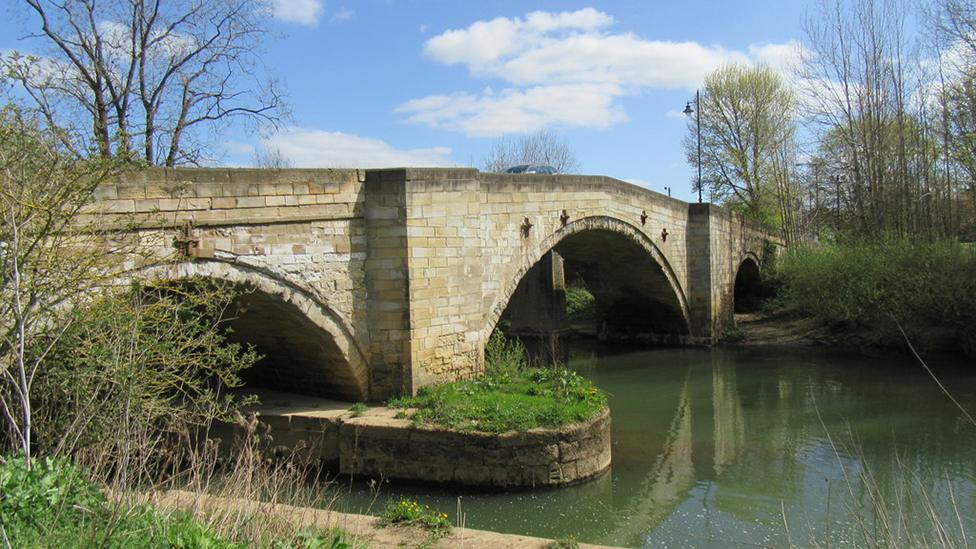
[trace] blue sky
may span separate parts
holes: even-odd
[[[670,185],[675,196],[690,200],[694,170],[684,162],[681,140],[686,130],[680,111],[708,71],[731,61],[782,65],[801,34],[808,3],[787,1],[691,1],[561,2],[373,0],[338,2],[323,0],[275,0],[264,58],[267,68],[286,84],[292,117],[278,134],[262,136],[243,127],[230,127],[219,138],[220,162],[227,165],[250,165],[253,148],[262,144],[278,149],[294,166],[355,167],[397,165],[477,165],[497,139],[548,129],[562,137],[577,154],[581,173],[609,175],[662,191]],[[31,49],[16,38],[23,36],[30,20],[18,11],[0,22],[0,50]]]

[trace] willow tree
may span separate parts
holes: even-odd
[[[791,190],[795,126],[795,97],[782,78],[770,68],[764,66],[754,67],[736,64],[723,67],[707,76],[701,98],[700,111],[695,115],[700,117],[702,157],[702,185],[707,188],[712,196],[738,209],[754,220],[784,226],[789,224],[789,214],[795,199]],[[697,119],[691,119],[684,143],[688,160],[694,166],[697,162]]]
[[[35,29],[24,46],[36,51],[10,53],[2,60],[5,71],[52,128],[71,129],[63,144],[85,154],[91,149],[104,159],[140,160],[150,165],[196,164],[206,159],[211,138],[220,126],[236,119],[275,123],[283,113],[282,95],[276,82],[261,74],[257,52],[266,31],[267,5],[260,0],[109,0],[98,2],[82,0],[24,0]]]

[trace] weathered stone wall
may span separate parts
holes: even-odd
[[[611,463],[610,416],[607,410],[591,420],[557,429],[535,429],[522,433],[491,434],[487,433],[465,433],[429,427],[413,427],[409,420],[366,417],[345,419],[339,427],[340,473],[371,477],[423,481],[470,486],[498,488],[526,488],[565,485],[589,479],[606,471]]]

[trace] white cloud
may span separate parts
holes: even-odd
[[[619,122],[628,120],[626,114],[614,102],[614,98],[624,94],[618,86],[604,84],[568,84],[566,85],[540,86],[523,89],[507,89],[497,94],[489,89],[477,94],[461,93],[428,97],[405,102],[396,108],[396,112],[405,113],[408,121],[425,125],[459,131],[469,136],[482,137],[494,137],[510,133],[528,133],[543,129],[553,124],[595,128],[607,128]]]
[[[753,44],[748,47],[750,56],[757,61],[765,64],[771,68],[787,75],[797,69],[802,60],[804,55],[809,55],[799,41],[792,40],[785,43],[777,44]]]
[[[363,168],[404,167],[439,167],[457,165],[450,159],[451,149],[444,147],[438,147],[415,149],[397,149],[380,140],[342,133],[298,127],[289,127],[274,135],[262,140],[266,149],[279,151],[286,160],[294,167]]]
[[[236,156],[240,156],[253,155],[255,151],[254,145],[237,141],[227,141],[222,144],[222,148],[225,154]]]
[[[313,26],[318,24],[321,13],[323,8],[321,0],[271,0],[273,16],[277,19],[287,22]]]
[[[342,8],[333,14],[330,18],[330,22],[344,22],[350,20],[354,16],[355,12],[354,10],[346,8]]]
[[[775,68],[783,68],[798,45],[794,42],[754,45],[744,52],[688,41],[647,40],[632,33],[612,33],[613,17],[592,8],[556,13],[537,11],[520,18],[499,17],[474,23],[465,28],[445,31],[425,42],[425,55],[445,65],[463,64],[474,77],[502,80],[506,87],[500,94],[461,92],[424,97],[405,102],[395,109],[412,122],[459,131],[471,136],[494,136],[506,133],[530,132],[552,125],[604,128],[628,119],[618,102],[619,98],[647,89],[692,89],[699,87],[708,73],[728,63],[765,63]]]

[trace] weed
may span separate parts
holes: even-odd
[[[368,405],[363,402],[357,402],[350,407],[348,411],[352,412],[351,416],[355,418],[355,417],[359,417],[365,412],[369,409]]]
[[[380,517],[380,526],[386,526],[397,525],[418,526],[431,531],[445,534],[450,532],[452,527],[447,514],[439,512],[426,505],[422,505],[415,501],[401,498],[397,500],[389,499]]]
[[[556,539],[547,544],[546,549],[579,549],[579,544],[574,534],[567,537]]]

